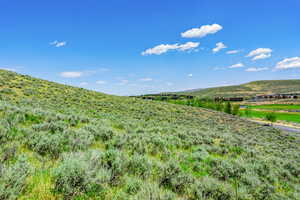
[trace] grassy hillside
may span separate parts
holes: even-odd
[[[292,199],[300,199],[300,141],[298,135],[281,132],[269,127],[265,127],[225,114],[203,109],[160,102],[153,102],[132,98],[112,96],[33,78],[6,71],[0,70],[0,195],[0,199],[44,199],[109,199],[184,200],[209,199],[224,200],[237,199],[241,200]]]
[[[264,81],[258,81],[250,82],[245,84],[233,86],[228,86],[211,88],[195,90],[183,92],[179,92],[182,94],[187,94],[199,96],[204,97],[210,97],[208,98],[215,97],[251,97],[262,94],[285,93],[290,93],[295,92],[300,93],[300,80],[268,80]]]

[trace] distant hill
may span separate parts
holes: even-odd
[[[271,127],[267,127],[230,115],[206,109],[127,97],[120,97],[56,83],[2,70],[0,71],[0,200],[7,200],[84,199],[127,200],[193,200],[200,199],[233,200],[284,199],[299,200],[300,170],[300,138],[297,134],[283,132]]]
[[[255,81],[244,84],[231,86],[218,87],[202,89],[196,89],[187,91],[179,92],[177,93],[182,94],[186,94],[198,96],[211,98],[216,97],[251,97],[262,94],[286,93],[300,93],[300,81],[299,79],[297,80],[269,80]]]

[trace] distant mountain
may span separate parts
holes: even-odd
[[[300,93],[300,80],[292,79],[294,80],[269,80],[255,81],[244,84],[231,86],[216,87],[212,88],[200,89],[188,90],[190,91],[177,92],[180,94],[186,94],[205,97],[211,98],[212,97],[251,97],[262,94],[286,93]]]

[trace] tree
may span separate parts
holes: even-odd
[[[232,107],[230,102],[228,101],[225,106],[224,111],[226,113],[231,114],[232,112]]]
[[[235,104],[233,107],[232,114],[234,115],[238,115],[239,114],[240,106],[241,105]]]

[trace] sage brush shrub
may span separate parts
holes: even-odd
[[[110,182],[112,185],[116,185],[120,184],[121,180],[121,178],[128,170],[128,158],[126,154],[117,150],[109,150],[105,152],[104,153],[102,157],[101,162],[101,163],[103,167],[111,172],[111,177]]]
[[[87,147],[93,143],[94,141],[94,137],[90,132],[80,129],[76,130],[67,130],[62,133],[62,134],[67,141],[67,145],[70,151],[79,151],[87,149]]]
[[[140,191],[131,199],[136,200],[142,200],[140,199],[147,200],[172,200],[176,199],[176,195],[174,193],[164,190],[161,189],[158,184],[150,182],[149,183],[145,183],[141,185],[141,187]]]
[[[12,159],[15,157],[17,150],[17,146],[15,145],[11,145],[13,146],[9,146],[5,147],[1,152],[1,148],[0,151],[1,153],[0,156],[1,154],[0,158],[0,162],[3,163]]]
[[[20,194],[25,191],[26,187],[26,181],[27,177],[31,174],[32,169],[28,162],[26,157],[21,155],[17,158],[16,162],[12,165],[11,166],[5,165],[1,167],[1,163],[0,166],[0,199],[7,200],[5,199],[12,200],[17,199]]]
[[[240,163],[235,161],[229,160],[218,159],[214,159],[210,161],[211,172],[213,176],[221,180],[225,181],[229,179],[239,179],[243,173],[247,172],[246,171],[245,167]]]
[[[185,193],[188,185],[192,184],[194,181],[193,177],[192,177],[188,174],[183,172],[180,167],[177,163],[173,161],[170,161],[164,165],[161,172],[160,177],[160,181],[159,179],[160,186],[165,186],[163,187],[169,188],[173,191],[177,193]]]
[[[204,200],[208,199],[219,200],[232,200],[234,196],[234,192],[233,188],[229,185],[225,183],[220,182],[215,179],[207,177],[204,177],[193,184],[190,191],[191,198],[189,199],[194,200]]]
[[[146,156],[142,156],[140,155],[134,154],[130,159],[128,163],[128,171],[134,175],[139,176],[145,179],[145,178],[149,177],[150,173],[151,173],[152,165],[151,163]]]
[[[125,190],[128,194],[132,195],[137,193],[140,189],[143,182],[139,179],[134,177],[127,177],[126,179],[125,186]]]
[[[110,171],[103,168],[100,163],[101,158],[101,154],[97,152],[90,152],[86,153],[72,153],[63,155],[63,160],[58,167],[54,169],[53,176],[55,187],[53,192],[59,193],[64,195],[64,199],[72,199],[79,196],[95,196],[103,194],[108,186],[111,178],[111,174]]]
[[[29,148],[38,153],[42,155],[49,155],[52,157],[58,157],[60,153],[61,153],[65,150],[67,142],[68,142],[64,136],[60,134],[53,134],[45,131],[41,131],[39,132],[29,132],[27,138],[26,142]]]

